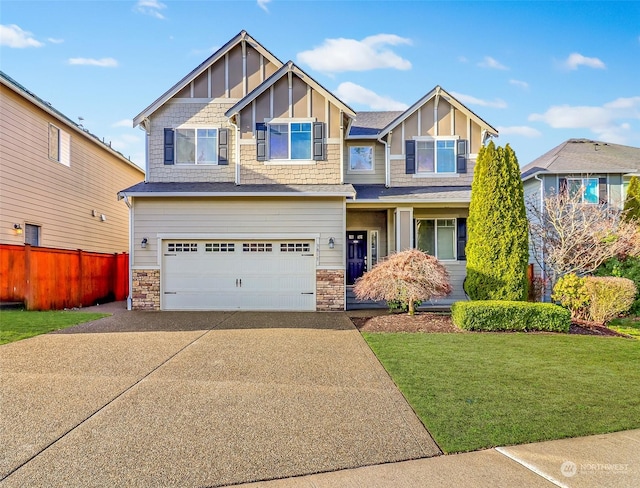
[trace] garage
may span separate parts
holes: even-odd
[[[315,242],[303,240],[193,240],[170,239],[162,241],[162,310],[257,310],[316,311],[316,267]]]

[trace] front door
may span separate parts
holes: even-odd
[[[351,231],[347,233],[347,285],[353,285],[357,279],[363,275],[367,270],[367,231]]]

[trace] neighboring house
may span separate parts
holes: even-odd
[[[403,112],[356,112],[293,63],[283,63],[243,30],[133,119],[147,132],[147,181],[119,192],[131,206],[132,308],[158,310],[340,310],[358,305],[348,292],[357,278],[391,252],[418,247],[440,258],[451,274],[454,291],[445,304],[464,297],[466,225],[475,158],[485,140],[498,132],[438,85]]]
[[[109,253],[127,253],[129,246],[129,232],[128,209],[117,197],[117,193],[124,185],[132,185],[143,180],[145,172],[133,163],[75,123],[4,73],[0,72],[0,229],[0,244],[25,245]]]
[[[525,199],[528,205],[538,205],[543,208],[545,198],[566,191],[572,194],[581,194],[583,202],[590,204],[607,204],[619,209],[623,208],[628,184],[632,175],[640,173],[640,148],[631,147],[586,139],[569,139],[520,169],[524,187]],[[530,263],[535,263],[534,272],[537,277],[544,273],[538,265],[534,255],[530,255]]]

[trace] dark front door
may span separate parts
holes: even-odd
[[[367,269],[367,243],[366,241],[367,231],[354,231],[350,232],[347,232],[347,285],[353,285],[356,279],[362,276]]]

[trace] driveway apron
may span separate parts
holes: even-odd
[[[284,313],[126,312],[73,328],[0,347],[1,401],[0,486],[185,486],[205,487],[281,478],[433,456],[440,451],[346,315],[339,313]]]

